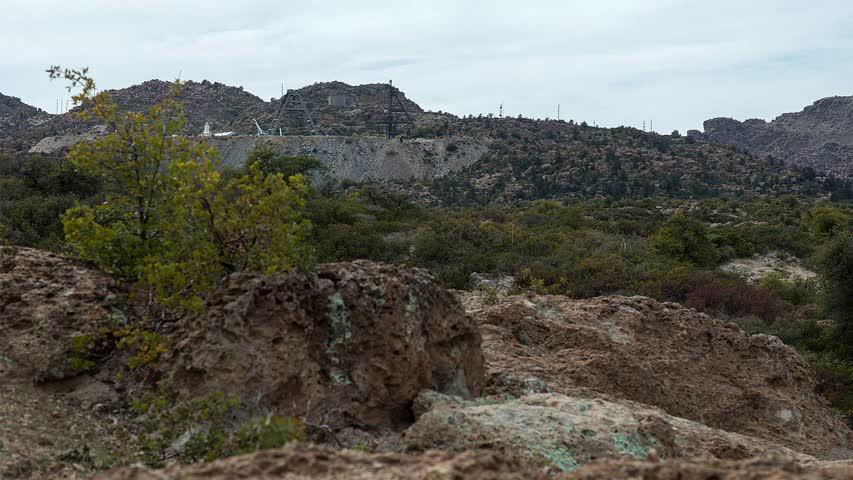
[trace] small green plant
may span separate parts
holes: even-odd
[[[237,430],[232,440],[233,444],[229,448],[232,454],[241,454],[280,447],[288,443],[296,441],[304,441],[306,436],[306,424],[295,417],[282,417],[269,414],[249,421]]]
[[[484,304],[489,305],[493,305],[497,304],[499,299],[498,290],[494,287],[490,285],[486,284],[482,284],[478,287],[481,293],[481,297]]]
[[[241,424],[234,422],[235,410],[239,403],[236,397],[227,395],[220,391],[214,392],[202,398],[176,401],[174,392],[162,381],[156,390],[145,394],[142,399],[134,402],[133,409],[140,417],[142,430],[137,439],[144,462],[156,466],[171,458],[187,463],[206,461],[278,447],[294,441],[304,441],[306,437],[306,426],[300,419],[267,414]]]

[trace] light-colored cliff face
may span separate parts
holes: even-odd
[[[475,139],[418,139],[401,141],[397,139],[390,140],[380,137],[312,136],[257,137],[241,136],[222,139],[214,139],[210,142],[221,151],[223,165],[241,166],[249,152],[257,146],[264,146],[283,154],[298,156],[307,155],[319,159],[329,169],[315,176],[319,182],[328,179],[361,181],[419,179],[440,177],[459,170],[478,161],[488,150],[487,142]]]

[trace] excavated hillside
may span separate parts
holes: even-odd
[[[729,118],[717,118],[704,121],[704,132],[692,131],[688,133],[695,138],[706,141],[734,145],[761,156],[773,156],[793,165],[812,167],[819,171],[830,172],[840,176],[850,177],[853,173],[853,96],[823,98],[800,112],[786,113],[769,122],[759,119],[750,119],[742,122]]]
[[[314,157],[323,163],[327,169],[316,172],[313,176],[316,181],[322,183],[328,179],[358,181],[407,180],[412,178],[421,179],[430,179],[443,176],[478,162],[488,150],[488,139],[467,138],[455,140],[446,138],[414,139],[403,142],[374,136],[275,136],[253,137],[244,136],[210,140],[220,150],[223,164],[234,167],[241,167],[249,152],[256,147],[268,148],[285,155]]]

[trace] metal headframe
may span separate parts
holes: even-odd
[[[300,93],[296,90],[288,90],[286,94],[281,98],[277,113],[265,133],[268,135],[273,135],[277,132],[282,135],[283,129],[288,128],[295,123],[301,123],[299,129],[307,129],[311,134],[316,133],[317,130],[304,100]],[[296,117],[300,118],[295,122],[291,121],[289,125],[285,126],[282,122],[282,119],[293,118]]]
[[[392,139],[396,134],[397,126],[401,123],[406,123],[414,129],[414,121],[407,111],[404,104],[401,99],[396,90],[393,86],[393,82],[389,80],[388,87],[388,105],[385,114],[385,123],[387,138]],[[398,121],[395,116],[395,113],[401,113],[405,115],[406,120],[403,122]]]

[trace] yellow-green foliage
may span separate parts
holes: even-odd
[[[825,205],[816,207],[806,214],[806,218],[811,228],[814,239],[819,242],[822,242],[834,235],[836,232],[844,230],[849,222],[849,217],[840,209]]]
[[[69,350],[69,365],[74,372],[79,373],[94,369],[100,361],[117,349],[128,352],[130,356],[127,361],[127,366],[133,370],[141,370],[146,373],[149,368],[156,367],[161,356],[168,351],[169,341],[166,336],[147,330],[138,326],[104,325],[88,333],[72,337]]]
[[[77,168],[105,180],[105,201],[94,207],[78,206],[67,211],[63,219],[67,243],[84,258],[93,261],[100,267],[153,288],[158,300],[165,305],[193,310],[200,307],[204,297],[224,274],[249,269],[270,273],[309,264],[312,258],[311,251],[304,240],[310,231],[310,224],[302,215],[307,183],[302,175],[265,174],[258,166],[251,165],[247,174],[223,181],[217,168],[218,151],[181,136],[184,124],[183,105],[177,100],[181,83],[176,82],[169,97],[145,113],[121,112],[104,92],[95,94],[95,84],[85,71],[63,70],[55,67],[50,70],[52,78],[65,77],[74,86],[82,86],[82,92],[73,98],[86,106],[79,115],[84,119],[93,118],[106,125],[109,133],[89,142],[82,142],[71,147],[70,159]]]
[[[168,338],[160,334],[136,327],[125,327],[112,332],[117,341],[116,346],[120,349],[125,349],[130,351],[132,355],[128,360],[128,366],[132,369],[136,369],[154,366],[161,356],[168,351],[169,343]]]

